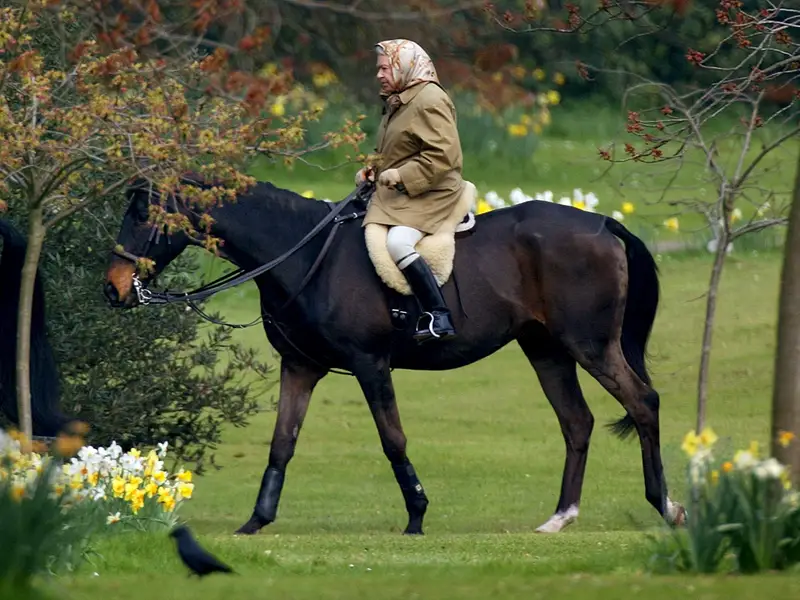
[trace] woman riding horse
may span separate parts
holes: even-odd
[[[379,129],[376,149],[382,159],[376,173],[371,166],[361,169],[356,176],[357,185],[377,175],[378,186],[370,202],[363,224],[375,223],[388,226],[387,251],[404,275],[430,321],[428,327],[418,327],[414,336],[419,342],[456,335],[449,312],[436,279],[426,262],[416,251],[416,244],[426,235],[435,233],[438,227],[449,217],[463,192],[465,184],[461,174],[463,158],[457,127],[455,108],[446,91],[442,88],[432,61],[426,52],[415,42],[403,39],[397,39],[377,43],[377,77],[384,102],[383,118]]]

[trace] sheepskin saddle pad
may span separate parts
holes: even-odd
[[[427,263],[441,286],[448,280],[452,272],[455,253],[455,234],[471,229],[475,223],[474,210],[476,198],[476,186],[472,183],[466,180],[463,193],[448,219],[443,222],[435,233],[425,236],[416,246],[416,250]],[[391,258],[387,248],[388,226],[370,222],[365,228],[365,237],[368,253],[377,273],[387,286],[404,295],[411,296],[412,291],[405,277]]]

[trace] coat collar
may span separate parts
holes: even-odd
[[[399,94],[399,97],[402,104],[407,104],[416,97],[429,82],[421,82],[408,88]]]

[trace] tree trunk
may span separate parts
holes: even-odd
[[[29,441],[32,437],[32,422],[30,384],[30,341],[32,308],[36,275],[45,234],[45,229],[43,223],[43,209],[41,205],[32,209],[29,215],[29,226],[26,255],[22,271],[21,278],[16,347],[16,376],[19,423],[20,430],[27,436]]]
[[[800,151],[799,151],[786,239],[779,300],[779,311],[777,329],[777,343],[773,383],[771,447],[773,456],[790,467],[793,482],[800,481],[800,431],[798,427],[798,405],[800,401],[800,321]],[[781,431],[794,433],[797,437],[788,447],[784,447],[777,441]]]
[[[698,434],[705,426],[709,375],[713,328],[717,303],[717,297],[727,250],[729,242],[729,236],[726,227],[722,227],[720,231],[708,290],[704,328],[702,342],[700,364],[698,378],[698,397],[696,431]]]

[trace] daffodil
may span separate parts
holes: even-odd
[[[627,215],[633,213],[635,209],[633,203],[629,202],[623,202],[621,208],[622,213]]]
[[[553,81],[558,85],[563,85],[565,82],[565,77],[562,73],[558,72],[556,72],[553,77]]]
[[[180,483],[177,487],[179,498],[184,498],[191,499],[194,487],[194,484],[190,483]]]
[[[796,437],[794,433],[787,431],[780,431],[778,434],[778,443],[780,446],[785,448],[789,446],[790,444]]]
[[[150,481],[144,488],[148,498],[152,498],[156,494],[158,490],[158,484],[154,481]]]
[[[270,110],[271,114],[279,117],[285,115],[285,105],[281,102],[276,102],[272,104]]]
[[[507,130],[509,134],[513,137],[525,137],[528,133],[528,128],[524,125],[520,123],[515,123],[507,125]]]
[[[121,520],[121,516],[119,511],[115,512],[117,513],[110,514],[107,516],[106,521],[107,525],[109,525],[117,523]]]
[[[663,222],[664,226],[671,231],[676,232],[679,230],[679,221],[677,217],[671,217]]]
[[[112,490],[115,498],[122,498],[125,492],[126,480],[120,476],[116,476],[112,481]]]
[[[681,447],[688,456],[690,457],[694,456],[697,452],[698,448],[700,444],[700,440],[693,430],[687,433],[684,438]]]
[[[481,198],[477,203],[476,214],[480,215],[481,214],[489,212],[493,209],[485,200]]]
[[[699,438],[700,443],[705,447],[709,448],[715,444],[718,439],[718,437],[714,431],[709,427],[705,427],[701,432]]]
[[[188,483],[192,482],[192,472],[182,469],[177,473],[176,478],[177,480]]]

